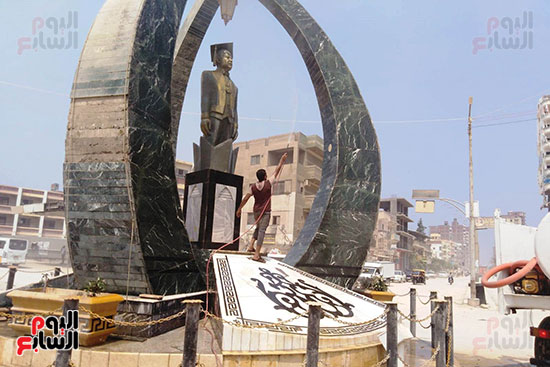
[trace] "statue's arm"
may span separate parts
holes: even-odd
[[[201,75],[201,129],[202,133],[206,136],[210,135],[210,128],[211,130],[210,121],[210,109],[211,103],[210,94],[211,96],[210,90],[211,86],[210,80],[211,76],[209,72],[205,71]]]
[[[236,140],[238,136],[238,110],[237,106],[238,96],[238,90],[236,86],[235,89],[235,102],[234,121],[233,132],[232,136],[233,140]]]

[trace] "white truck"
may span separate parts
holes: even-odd
[[[550,213],[544,217],[537,228],[511,223],[500,217],[500,213],[496,210],[494,219],[495,239],[496,267],[490,270],[483,276],[482,283],[485,287],[498,289],[498,305],[499,311],[506,315],[527,310],[537,310],[550,311],[550,253],[548,244],[550,243]],[[530,364],[538,366],[550,366],[550,314],[543,313],[538,327],[531,326],[530,334],[535,337],[534,348],[534,358],[530,358]],[[530,313],[531,322],[536,326],[536,320],[531,319],[534,314]]]
[[[375,276],[381,276],[385,281],[389,281],[393,279],[395,275],[395,265],[393,262],[385,261],[379,262],[365,262],[362,267],[362,271],[361,275],[362,277],[371,278]]]

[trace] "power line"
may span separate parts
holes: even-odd
[[[490,127],[503,125],[514,124],[532,121],[536,121],[536,119],[530,118],[532,119],[527,119],[521,120],[511,121],[496,123],[489,124],[477,125],[472,126],[472,128],[477,128]]]

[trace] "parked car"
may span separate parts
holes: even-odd
[[[404,272],[399,270],[396,270],[394,274],[394,276],[392,280],[395,282],[397,282],[401,283],[406,281],[406,276]]]

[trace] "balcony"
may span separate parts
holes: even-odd
[[[305,195],[304,198],[305,198],[304,203],[304,207],[311,208],[314,200],[316,196],[317,195]]]
[[[60,238],[63,238],[63,229],[43,229],[42,237]]]
[[[315,165],[307,165],[309,166],[304,166],[303,173],[303,174],[306,179],[315,179],[319,181],[320,181],[322,173],[322,169],[319,167]]]
[[[0,194],[4,194],[17,196],[18,194],[18,188],[16,187],[1,185],[0,186]]]
[[[28,227],[18,226],[17,229],[17,235],[31,235],[33,236],[38,235],[39,231],[39,228],[35,227]]]
[[[0,234],[3,235],[11,235],[12,233],[12,225],[0,225]]]
[[[8,205],[0,205],[0,213],[3,214],[12,214],[12,207]]]

